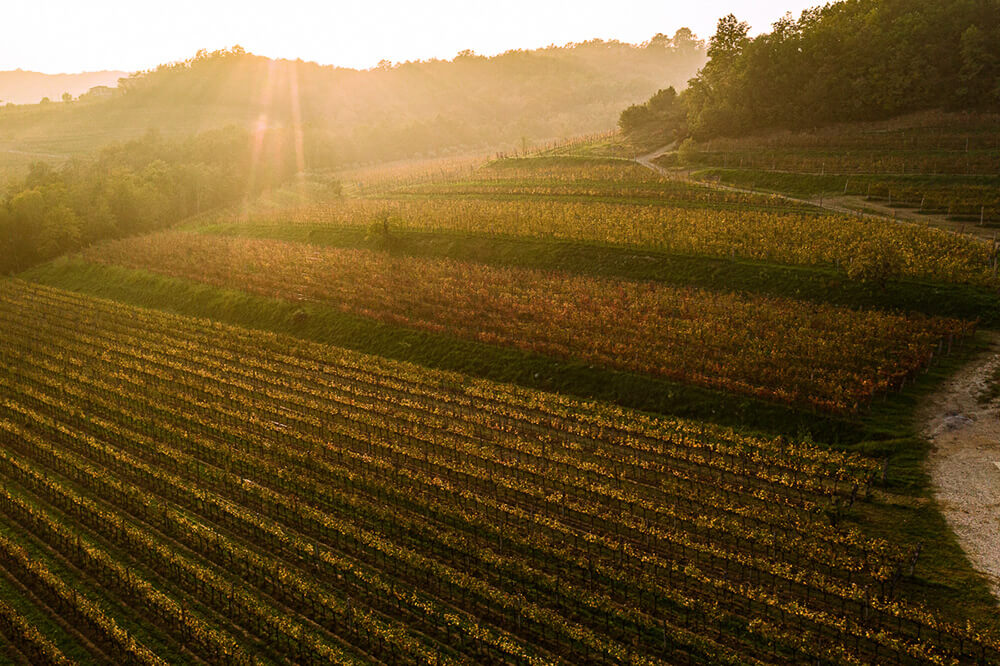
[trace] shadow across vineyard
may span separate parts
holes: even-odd
[[[838,510],[836,520],[892,542],[921,548],[919,566],[897,583],[901,591],[956,622],[969,618],[992,624],[992,597],[961,551],[931,500],[923,467],[927,444],[916,432],[913,415],[919,403],[982,346],[977,337],[940,359],[906,390],[876,399],[867,412],[847,419],[644,376],[605,369],[379,323],[317,305],[292,303],[134,270],[64,259],[33,270],[23,277],[42,284],[138,306],[217,321],[338,346],[439,370],[457,371],[467,375],[536,389],[556,391],[579,398],[606,401],[660,416],[688,418],[771,437],[782,436],[836,450],[856,452],[879,462],[886,474],[878,478],[869,501]]]
[[[427,232],[391,230],[391,252],[411,256],[446,258],[494,265],[564,271],[579,274],[658,282],[716,290],[737,291],[852,307],[923,313],[978,321],[988,327],[1000,324],[1000,293],[976,286],[909,280],[889,280],[884,287],[850,279],[835,268],[799,266],[737,258],[724,258],[567,241],[501,237],[452,232]],[[302,242],[324,247],[382,249],[365,230],[354,227],[304,227],[221,223],[197,227],[200,233]]]
[[[50,263],[22,275],[34,282],[130,304],[284,334],[434,368],[542,390],[556,391],[582,398],[602,400],[652,413],[710,421],[725,425],[808,436],[824,441],[855,442],[864,438],[865,432],[858,424],[840,416],[819,413],[635,373],[617,371],[576,361],[568,361],[430,332],[392,326],[316,304],[289,302],[126,268],[67,260]]]

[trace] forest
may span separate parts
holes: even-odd
[[[249,131],[231,126],[185,139],[166,139],[153,130],[141,138],[108,146],[91,157],[74,159],[58,167],[42,161],[33,163],[24,179],[13,185],[0,208],[0,273],[13,272],[100,240],[153,231],[197,213],[235,202],[289,179],[297,167],[288,134],[278,130],[262,133],[256,152]]]
[[[879,120],[926,109],[1000,111],[1000,3],[995,0],[959,0],[943,3],[930,0],[848,0],[806,10],[796,20],[790,13],[772,25],[772,31],[750,38],[750,26],[732,14],[721,18],[707,48],[708,61],[677,98],[660,94],[623,112],[619,123],[622,130],[649,146],[664,138],[691,136],[697,140],[772,129],[801,129],[839,122]]]
[[[0,107],[0,188],[0,265],[0,274],[13,272],[103,239],[149,231],[214,207],[232,204],[304,171],[327,171],[363,163],[474,151],[482,154],[499,146],[522,151],[536,142],[606,129],[624,100],[645,98],[662,79],[681,83],[704,62],[704,44],[688,29],[679,29],[671,38],[660,33],[641,45],[599,40],[533,50],[514,50],[488,58],[465,50],[450,61],[438,60],[389,63],[364,71],[256,56],[239,47],[197,53],[194,57],[123,77],[113,98]],[[34,154],[57,156],[44,160],[21,157]]]

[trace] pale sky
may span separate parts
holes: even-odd
[[[459,50],[470,49],[487,56],[516,48],[530,48],[596,38],[641,42],[659,32],[669,34],[686,25],[702,38],[709,38],[719,17],[731,12],[751,24],[753,34],[769,30],[771,23],[789,10],[797,16],[802,9],[822,3],[816,0],[578,0],[574,1],[538,0],[367,0],[177,0],[156,3],[145,0],[5,0],[0,3],[0,70],[23,69],[53,73],[114,69],[132,71],[191,57],[199,48],[218,49],[238,44],[257,54],[359,68],[371,67],[383,58],[395,62],[433,58],[451,59]]]

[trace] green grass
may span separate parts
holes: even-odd
[[[995,600],[982,576],[973,569],[933,498],[922,494],[893,494],[856,504],[852,517],[868,536],[883,538],[904,546],[921,546],[921,551],[912,575],[901,579],[898,588],[902,595],[935,610],[951,622],[961,623],[965,618],[995,630],[1000,630]],[[923,460],[925,451],[918,446],[911,451],[913,459]]]
[[[980,321],[984,327],[1000,326],[1000,294],[978,287],[909,281],[891,281],[883,288],[851,280],[834,268],[794,266],[735,258],[723,258],[669,253],[660,251],[575,242],[447,232],[416,232],[390,231],[389,250],[404,255],[447,258],[489,264],[564,271],[589,275],[651,281],[716,290],[733,290],[862,308],[872,308],[940,315]],[[382,241],[369,238],[367,230],[324,226],[224,224],[191,227],[202,233],[275,239],[331,247],[377,249]]]
[[[876,404],[864,418],[865,428],[873,438],[848,446],[849,450],[882,458],[886,463],[886,482],[872,502],[857,504],[854,517],[867,534],[905,545],[923,545],[913,577],[905,577],[901,582],[901,589],[906,595],[936,609],[945,617],[966,616],[1000,631],[1000,616],[996,611],[996,601],[983,578],[973,569],[935,501],[925,463],[931,445],[919,430],[920,410],[946,380],[960,368],[973,360],[990,345],[985,336],[978,336],[931,367],[919,381],[902,393]]]

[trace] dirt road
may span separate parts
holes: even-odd
[[[990,349],[955,375],[940,392],[928,398],[921,412],[924,433],[933,444],[933,449],[927,461],[935,496],[946,519],[975,568],[986,576],[995,595],[1000,599],[1000,400],[983,405],[978,398],[988,386],[990,379],[1000,366],[1000,337],[994,333]]]
[[[691,177],[690,172],[682,169],[666,169],[656,164],[654,160],[674,150],[676,144],[670,144],[650,153],[636,157],[634,161],[666,177],[680,180],[725,191],[753,194],[765,194],[759,190],[753,190],[715,182],[708,182],[695,179]],[[835,212],[847,214],[881,218],[882,216],[869,214],[820,199],[802,199],[778,193],[773,193],[787,201],[823,208]]]

